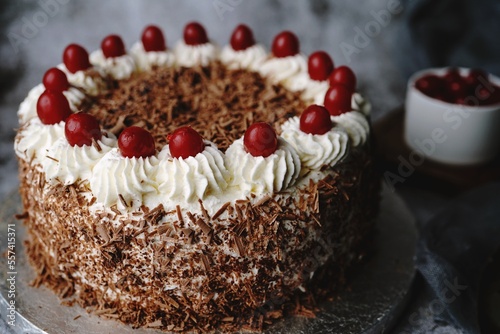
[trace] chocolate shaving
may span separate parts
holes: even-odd
[[[215,220],[217,219],[225,212],[227,208],[230,204],[230,202],[226,202],[214,215],[214,216],[211,218]]]
[[[199,202],[202,213],[205,219],[205,220],[209,221],[210,219],[210,218],[207,211],[206,210],[203,204],[203,202],[200,198],[198,201]]]
[[[178,205],[176,205],[176,211],[178,219],[181,223],[184,223],[182,215],[180,206]]]
[[[235,236],[234,239],[236,247],[237,252],[239,256],[245,256],[245,248],[244,248],[240,238],[241,237]]]
[[[102,152],[102,149],[98,142],[93,138],[92,139],[92,145],[95,147],[98,152]]]
[[[202,219],[198,219],[197,221],[196,219],[196,225],[198,225],[201,229],[204,234],[208,236],[209,235],[211,234],[212,230]]]
[[[270,195],[267,194],[258,201],[254,204],[254,207],[258,207],[263,205],[272,198]]]
[[[119,196],[119,199],[122,204],[125,208],[129,206],[128,205],[124,198],[122,194],[117,195]]]
[[[28,212],[24,212],[21,214],[16,214],[14,215],[15,219],[20,220],[22,220],[28,218],[29,215]]]
[[[205,254],[201,253],[200,255],[202,262],[203,265],[206,272],[207,270],[207,273],[210,269],[210,263],[207,256]]]

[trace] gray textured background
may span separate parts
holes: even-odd
[[[298,1],[273,0],[267,1],[215,0],[166,1],[98,0],[1,0],[0,7],[0,199],[17,187],[17,167],[12,147],[14,131],[17,125],[16,109],[30,88],[39,83],[46,69],[60,63],[62,51],[67,44],[74,42],[81,44],[91,51],[99,47],[102,37],[111,33],[120,34],[129,48],[138,39],[144,26],[153,23],[162,27],[166,35],[168,45],[172,46],[181,36],[183,27],[187,21],[197,20],[204,24],[210,37],[221,45],[226,44],[233,28],[240,22],[246,23],[253,29],[256,39],[268,47],[277,32],[287,29],[294,30],[300,39],[302,51],[308,54],[317,49],[327,50],[332,56],[336,65],[346,64],[352,67],[358,75],[358,89],[369,98],[374,106],[373,117],[375,121],[403,102],[407,75],[426,64],[407,33],[406,11],[418,1],[409,1],[402,14],[385,16],[383,22],[375,18],[397,0],[328,1],[324,0]],[[434,324],[428,302],[433,300],[425,288],[419,287],[417,296],[394,332],[415,333],[427,332],[442,333],[457,333],[452,328]],[[401,192],[420,221],[429,217],[446,201],[442,198],[425,192],[417,192],[402,188]],[[371,28],[372,37],[362,38],[359,31],[365,32]],[[355,52],[348,56],[342,50],[350,47]],[[8,331],[0,320],[0,334]],[[418,322],[411,320],[414,313],[418,313]]]

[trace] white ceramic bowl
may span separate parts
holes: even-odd
[[[448,68],[428,69],[417,72],[409,78],[405,106],[405,139],[407,144],[418,153],[432,160],[443,163],[461,165],[477,164],[487,162],[500,153],[500,104],[484,106],[470,106],[448,103],[425,95],[415,87],[415,81],[424,76],[430,74],[441,76],[446,72]],[[490,74],[489,81],[500,87],[500,79]],[[462,75],[467,75],[470,70],[463,68],[458,69]],[[478,97],[470,96],[470,100]]]

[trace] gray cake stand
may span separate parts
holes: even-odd
[[[415,272],[413,258],[417,235],[414,219],[401,199],[396,194],[385,188],[382,194],[381,212],[378,218],[374,252],[366,263],[361,265],[351,279],[348,287],[335,301],[325,303],[317,317],[312,319],[297,317],[283,320],[267,330],[266,333],[324,333],[363,334],[383,333],[389,330],[404,308],[409,298],[413,284]],[[141,334],[166,333],[157,330],[149,329],[135,329],[121,323],[89,314],[83,309],[77,306],[69,307],[63,306],[57,296],[44,287],[34,288],[29,284],[34,278],[34,274],[27,261],[23,247],[25,232],[22,223],[14,218],[14,214],[21,213],[20,197],[15,193],[0,206],[0,253],[6,255],[0,257],[0,314],[3,320],[10,320],[7,316],[14,311],[8,309],[9,303],[15,300],[15,326],[10,327],[12,333],[53,334],[83,333],[88,334],[106,333]],[[8,225],[16,234],[15,249],[15,267],[9,269],[7,261],[9,240]],[[15,282],[15,296],[8,291],[13,287],[9,282]],[[15,280],[6,280],[15,275]]]

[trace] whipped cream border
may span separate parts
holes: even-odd
[[[279,83],[291,91],[302,91],[301,98],[306,102],[322,104],[329,83],[311,80],[307,72],[307,58],[301,54],[289,57],[276,58],[266,52],[262,45],[257,44],[243,51],[234,51],[228,44],[221,50],[212,42],[197,46],[188,46],[181,40],[176,45],[174,49],[163,52],[145,52],[140,41],[134,44],[129,53],[121,57],[105,59],[100,49],[91,53],[90,58],[94,70],[102,79],[102,83],[82,71],[70,73],[63,64],[58,65],[67,75],[71,84],[80,89],[72,88],[66,93],[73,111],[77,110],[79,101],[85,99],[87,95],[96,96],[104,92],[106,87],[102,84],[109,76],[117,80],[128,78],[136,72],[152,70],[156,66],[206,66],[212,61],[219,60],[229,68],[241,68],[257,72],[272,82]],[[284,186],[257,192],[253,191],[243,190],[231,183],[234,178],[228,169],[221,172],[227,184],[222,186],[223,192],[216,192],[207,197],[197,194],[181,201],[191,210],[199,211],[197,200],[201,198],[208,208],[219,206],[226,201],[232,201],[245,198],[251,192],[258,198],[262,193],[300,187],[308,178],[319,179],[326,173],[319,171],[320,165],[327,164],[334,165],[341,162],[351,146],[355,147],[366,143],[369,132],[368,119],[371,106],[362,95],[356,92],[351,99],[352,111],[332,118],[336,125],[332,130],[340,146],[335,152],[335,157],[326,158],[318,164],[304,162],[304,149],[298,147],[297,142],[288,143],[285,138],[280,138],[280,145],[293,148],[292,160],[301,162],[289,178],[294,180]],[[21,124],[25,124],[18,133],[15,144],[16,155],[28,161],[33,160],[34,165],[45,165],[43,161],[47,154],[57,142],[57,135],[64,135],[64,123],[48,126],[36,120],[36,109],[33,114],[33,106],[41,93],[39,84],[33,88],[19,107],[18,116]],[[148,206],[152,207],[158,204],[152,200],[159,192],[159,185],[149,179],[148,194],[136,194],[129,199],[131,203],[145,201]],[[153,178],[156,180],[161,152],[150,159],[150,171],[140,170],[141,177]],[[300,166],[316,172],[310,173],[303,179],[299,179],[296,170],[301,170]],[[101,158],[118,150],[112,143],[109,149]],[[225,164],[227,164],[227,154],[220,152]],[[128,210],[125,206],[119,206],[119,200],[115,200],[121,210]],[[97,208],[104,203],[96,203]],[[179,199],[174,199],[177,204]]]

